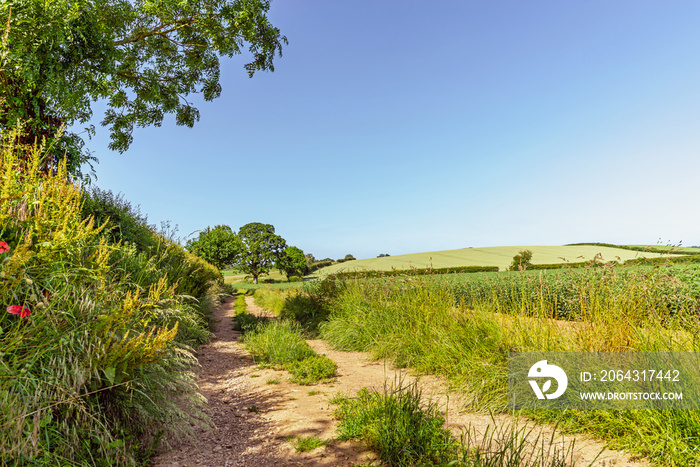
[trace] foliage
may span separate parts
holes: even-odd
[[[317,334],[319,324],[326,320],[330,312],[332,300],[339,295],[345,286],[345,282],[337,280],[334,276],[329,276],[323,280],[305,283],[303,288],[285,291],[267,288],[256,290],[255,299],[256,304],[277,314],[283,319],[290,319],[300,324],[306,333],[313,335]]]
[[[285,240],[281,237],[275,234],[275,230],[273,226],[269,224],[255,223],[249,223],[239,229],[238,236],[242,245],[241,251],[236,264],[238,268],[248,274],[252,275],[254,283],[257,284],[260,275],[268,272],[277,260],[281,252],[286,246]]]
[[[309,273],[328,266],[335,264],[335,262],[331,260],[323,260],[325,261],[320,261],[312,263],[309,267],[308,270]]]
[[[166,114],[174,114],[177,125],[192,126],[199,118],[199,111],[185,98],[192,93],[201,93],[208,102],[221,94],[219,57],[244,53],[246,44],[253,61],[244,66],[250,76],[259,70],[274,70],[273,59],[287,39],[267,19],[270,0],[164,0],[157,2],[136,2],[100,0],[56,0],[49,2],[37,0],[11,0],[0,3],[0,23],[5,33],[0,52],[0,85],[2,89],[0,115],[0,133],[22,120],[29,124],[27,134],[18,135],[18,142],[30,145],[44,137],[50,140],[58,136],[60,128],[88,122],[92,115],[91,103],[103,99],[109,104],[102,124],[110,128],[111,148],[123,152],[130,146],[134,127],[160,126]],[[68,173],[78,174],[82,163],[95,159],[85,150],[81,136],[66,132],[48,152],[48,160],[42,161],[43,166],[55,167],[58,159],[66,157]]]
[[[120,242],[134,244],[141,253],[157,246],[154,236],[154,227],[148,224],[147,216],[141,214],[139,206],[135,208],[119,194],[115,196],[111,191],[102,190],[95,185],[85,190],[83,194],[82,217],[86,219],[92,217],[96,225],[100,226],[104,225],[104,231],[111,243],[115,244]]]
[[[530,250],[521,250],[514,256],[511,264],[509,270],[513,271],[524,270],[528,269],[532,265],[531,260],[534,253]]]
[[[221,270],[235,263],[241,251],[242,246],[239,239],[229,226],[225,225],[218,225],[213,228],[208,227],[200,232],[197,238],[189,240],[186,247],[188,251],[204,259]]]
[[[307,270],[306,259],[302,250],[293,246],[287,246],[280,254],[277,261],[277,268],[284,273],[291,282],[291,276],[297,275],[298,276],[304,276]]]
[[[205,304],[212,304],[217,299],[204,299],[198,304],[178,292],[182,286],[169,278],[187,270],[192,276],[189,285],[204,283],[210,275],[175,249],[163,248],[147,257],[133,245],[111,244],[90,217],[83,218],[83,194],[78,186],[68,180],[66,164],[60,162],[56,174],[39,175],[45,147],[33,148],[30,154],[18,146],[19,133],[15,129],[2,136],[0,160],[0,239],[3,251],[0,255],[0,420],[0,463],[4,465],[29,464],[60,465],[97,465],[98,461],[115,465],[133,465],[141,463],[158,441],[157,433],[178,437],[194,432],[192,427],[206,423],[199,409],[203,401],[197,390],[192,369],[197,361],[188,345],[208,340]],[[3,310],[17,306],[31,310],[29,316],[14,315]],[[204,293],[214,291],[215,281],[201,287]],[[24,174],[17,168],[29,164]]]

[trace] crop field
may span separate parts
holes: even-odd
[[[635,352],[700,351],[700,265],[644,266],[601,267],[547,271],[524,271],[370,278],[334,279],[306,282],[303,294],[268,290],[267,300],[278,297],[280,314],[307,324],[311,302],[315,302],[313,328],[337,350],[372,352],[376,358],[388,358],[399,366],[412,367],[416,372],[442,375],[450,381],[453,389],[467,396],[467,411],[507,413],[507,365],[509,352]],[[557,423],[564,431],[588,433],[607,440],[613,448],[626,450],[647,458],[657,465],[697,465],[700,461],[697,442],[700,437],[700,410],[605,410],[529,411],[522,414],[540,422]]]
[[[504,271],[511,263],[513,256],[523,249],[533,251],[532,264],[553,264],[558,263],[590,261],[598,256],[603,262],[614,261],[623,262],[631,259],[643,257],[650,258],[663,256],[657,253],[641,252],[609,247],[586,245],[573,245],[571,246],[508,246],[458,249],[401,255],[350,261],[330,266],[317,271],[316,276],[320,277],[344,271],[379,270],[422,268],[442,268],[464,266],[497,266]]]

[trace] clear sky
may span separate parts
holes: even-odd
[[[341,258],[349,252],[358,258],[480,246],[553,245],[578,242],[643,243],[669,242],[700,246],[700,1],[551,1],[275,0],[269,18],[289,39],[274,73],[259,73],[249,79],[243,67],[246,55],[222,60],[222,97],[210,103],[200,101],[201,120],[192,129],[176,126],[171,116],[163,126],[136,130],[131,148],[122,155],[107,149],[108,135],[103,126],[88,144],[99,159],[96,186],[121,194],[157,224],[166,219],[178,225],[181,238],[206,227],[224,223],[236,229],[250,222],[271,223],[287,242],[319,257]],[[101,120],[100,105],[95,105],[95,122]]]

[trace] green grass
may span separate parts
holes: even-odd
[[[319,356],[313,351],[302,337],[299,325],[290,321],[273,320],[246,334],[245,342],[249,349],[256,357],[259,362],[287,370],[292,376],[292,382],[303,385],[309,385],[332,378],[337,368],[336,363],[324,356]]]
[[[321,325],[321,335],[337,349],[368,351],[378,358],[390,358],[397,366],[410,366],[421,372],[445,375],[456,390],[464,391],[471,410],[507,412],[507,361],[509,352],[545,351],[558,352],[612,352],[699,351],[700,269],[696,266],[684,268],[658,268],[600,269],[531,274],[517,272],[488,275],[459,283],[428,277],[413,277],[348,281],[347,286],[331,304],[331,313],[327,322]],[[529,414],[539,421],[560,423],[564,430],[588,432],[608,440],[612,446],[647,456],[664,465],[685,465],[700,462],[697,441],[700,437],[700,417],[698,411],[666,411],[622,410],[609,412],[572,410],[563,412],[543,411]],[[556,320],[552,317],[565,318],[569,321]]]
[[[268,319],[264,317],[258,317],[247,312],[247,305],[245,300],[246,292],[247,291],[239,289],[236,294],[234,306],[233,329],[242,333],[245,334],[252,330],[256,329],[263,323],[267,322]]]
[[[282,321],[274,320],[246,334],[244,341],[249,350],[259,362],[281,367],[316,355],[302,337],[298,325],[289,321]]]
[[[233,269],[228,269],[221,272],[226,281],[226,282],[241,288],[254,290],[263,286],[283,289],[301,286],[299,282],[288,282],[286,275],[277,270],[271,270],[269,273],[259,276],[259,284],[253,284],[252,276],[247,275],[240,271]]]
[[[317,355],[303,359],[289,364],[284,368],[292,375],[291,381],[297,384],[304,385],[309,385],[321,381],[326,381],[334,377],[337,368],[337,364],[327,357],[322,355]]]
[[[297,452],[306,452],[311,451],[320,447],[324,447],[330,445],[330,441],[322,439],[316,436],[296,436],[289,439],[289,443],[290,442]]]
[[[623,261],[641,256],[648,257],[657,257],[661,255],[654,253],[645,253],[609,247],[595,246],[507,246],[503,247],[468,248],[460,249],[400,255],[378,258],[355,260],[333,265],[316,271],[313,277],[322,277],[336,272],[358,270],[382,270],[420,268],[443,268],[461,266],[497,266],[503,271],[511,264],[513,256],[524,249],[533,251],[532,264],[551,264],[556,263],[590,261],[600,254],[604,261]]]
[[[144,218],[120,198],[96,189],[87,194],[60,166],[56,174],[40,175],[41,149],[20,155],[12,148],[21,135],[7,131],[0,142],[0,239],[3,251],[0,255],[0,465],[98,465],[129,466],[145,464],[163,436],[175,439],[194,435],[195,428],[209,425],[201,408],[206,401],[198,391],[193,370],[198,363],[193,350],[209,339],[207,318],[225,290],[218,270],[150,228]],[[32,310],[28,317],[13,316],[4,310],[11,304]]]
[[[423,396],[415,383],[406,385],[399,381],[381,392],[363,389],[353,398],[338,395],[330,401],[337,406],[333,414],[338,421],[338,438],[342,440],[351,439],[357,440],[374,451],[384,464],[390,466],[453,466],[462,467],[539,466],[562,467],[573,464],[573,447],[563,452],[554,448],[554,435],[548,439],[540,439],[525,427],[519,428],[515,425],[487,433],[483,439],[478,438],[468,429],[460,440],[455,439],[445,425],[445,420],[436,404]]]

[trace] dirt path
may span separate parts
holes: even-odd
[[[392,382],[399,376],[410,382],[413,377],[405,370],[396,370],[381,362],[370,361],[367,354],[356,352],[339,352],[331,350],[324,341],[316,340],[308,342],[318,353],[325,354],[338,364],[338,378],[334,383],[311,386],[300,386],[289,382],[289,375],[283,371],[257,368],[253,360],[238,341],[240,334],[232,330],[233,301],[229,300],[215,312],[214,340],[199,351],[200,364],[199,382],[202,393],[208,400],[206,411],[216,425],[212,432],[199,431],[196,442],[183,445],[154,459],[153,466],[270,466],[274,465],[307,466],[347,466],[371,461],[374,456],[356,443],[332,441],[331,445],[305,453],[297,453],[287,440],[294,436],[317,436],[331,441],[335,436],[335,425],[328,399],[338,393],[353,395],[363,387],[382,389],[386,381]],[[448,403],[445,389],[438,378],[421,376],[419,383],[424,393],[438,400],[441,407],[448,407],[447,419],[451,428],[458,432],[469,425],[478,433],[484,433],[495,422],[490,416],[458,413],[459,401],[452,395]],[[588,465],[602,449],[602,443],[577,435],[574,452],[577,465]],[[594,466],[640,466],[648,463],[633,462],[628,455],[614,451],[604,451]],[[271,315],[253,303],[252,297],[246,297],[248,312],[260,315]],[[533,433],[549,440],[551,434],[550,427],[538,427]],[[508,426],[513,420],[505,415],[495,418],[496,425]],[[557,436],[557,445],[568,446],[574,438]]]

